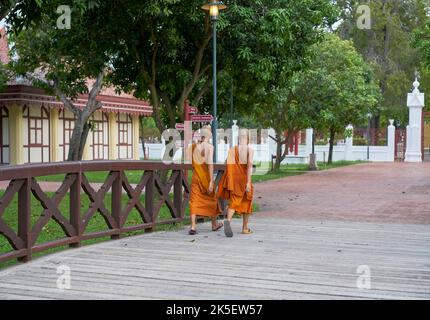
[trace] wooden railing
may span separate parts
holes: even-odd
[[[56,247],[67,245],[78,248],[83,241],[108,236],[114,239],[125,233],[140,230],[151,230],[157,225],[181,222],[185,216],[185,209],[188,203],[190,191],[185,171],[192,169],[190,165],[178,164],[167,165],[160,162],[134,161],[89,161],[87,162],[71,162],[0,167],[0,181],[9,181],[8,186],[0,198],[0,238],[5,237],[13,249],[12,251],[0,253],[0,262],[15,259],[25,262],[31,260],[32,254]],[[52,219],[59,225],[64,233],[64,237],[43,243],[37,241],[43,229]],[[62,174],[64,178],[56,192],[49,196],[42,188],[36,178]],[[17,195],[17,231],[2,218],[5,210],[10,207]],[[107,229],[94,232],[87,232],[88,224],[96,213],[101,213]],[[100,188],[96,188],[87,178],[89,172],[108,172],[107,177]],[[125,225],[129,214],[135,207],[142,220],[132,225]],[[31,198],[35,198],[42,212],[32,224]],[[128,181],[126,171],[141,172],[139,182],[134,186]],[[171,216],[161,221],[158,218],[162,206],[167,206]],[[65,197],[69,198],[68,212],[61,211],[59,204]],[[88,207],[82,208],[81,199],[83,195],[87,196],[90,203]],[[215,171],[223,173],[224,165],[215,165]],[[161,172],[167,172],[166,182],[162,183]],[[106,208],[105,199],[111,197],[110,205]],[[217,174],[217,185],[221,174]]]

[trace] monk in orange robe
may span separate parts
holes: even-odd
[[[217,231],[224,225],[217,222],[217,217],[221,212],[218,200],[214,191],[213,167],[213,160],[214,148],[211,144],[207,142],[209,140],[210,130],[206,128],[203,128],[204,133],[198,143],[194,144],[190,147],[187,159],[192,159],[193,173],[191,183],[190,205],[191,227],[188,234],[193,235],[197,234],[196,225],[196,216],[210,217],[212,221],[212,231]]]
[[[249,218],[252,213],[252,203],[254,190],[251,179],[253,164],[253,157],[254,151],[249,145],[249,135],[246,129],[239,130],[239,145],[229,149],[227,160],[226,171],[221,179],[218,191],[218,196],[225,199],[229,200],[228,212],[224,224],[225,235],[230,238],[234,235],[230,224],[234,213],[238,213],[242,215],[243,219],[242,234],[251,234],[252,232],[248,226]]]

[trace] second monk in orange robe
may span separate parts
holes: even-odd
[[[248,234],[252,233],[248,226],[249,218],[252,212],[252,207],[253,193],[254,189],[251,180],[253,161],[253,150],[249,145],[249,141],[248,130],[242,128],[239,132],[239,145],[230,149],[228,153],[226,171],[221,179],[218,191],[218,196],[225,199],[229,200],[229,206],[226,220],[224,221],[225,233],[227,237],[232,237],[233,233],[231,228],[230,223],[235,212],[241,214],[243,218],[242,234]]]

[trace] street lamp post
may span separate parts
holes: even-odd
[[[370,158],[370,147],[371,131],[371,122],[372,114],[370,113],[367,114],[368,120],[368,126],[367,149],[367,159],[369,162]]]
[[[218,162],[217,161],[217,130],[218,126],[217,117],[217,22],[219,15],[219,11],[228,8],[221,1],[213,0],[207,4],[202,6],[202,10],[208,11],[213,25],[213,117],[212,130],[214,149],[214,163]]]

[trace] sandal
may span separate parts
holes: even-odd
[[[224,230],[226,237],[233,237],[233,232],[231,226],[230,221],[226,220],[224,222]]]
[[[190,229],[188,234],[191,235],[196,235],[197,233],[197,231],[192,229]]]
[[[215,232],[222,228],[223,227],[223,223],[219,223],[214,229],[212,226],[212,231]]]
[[[243,230],[242,233],[243,234],[251,234],[254,232],[252,230],[248,228],[248,229]]]

